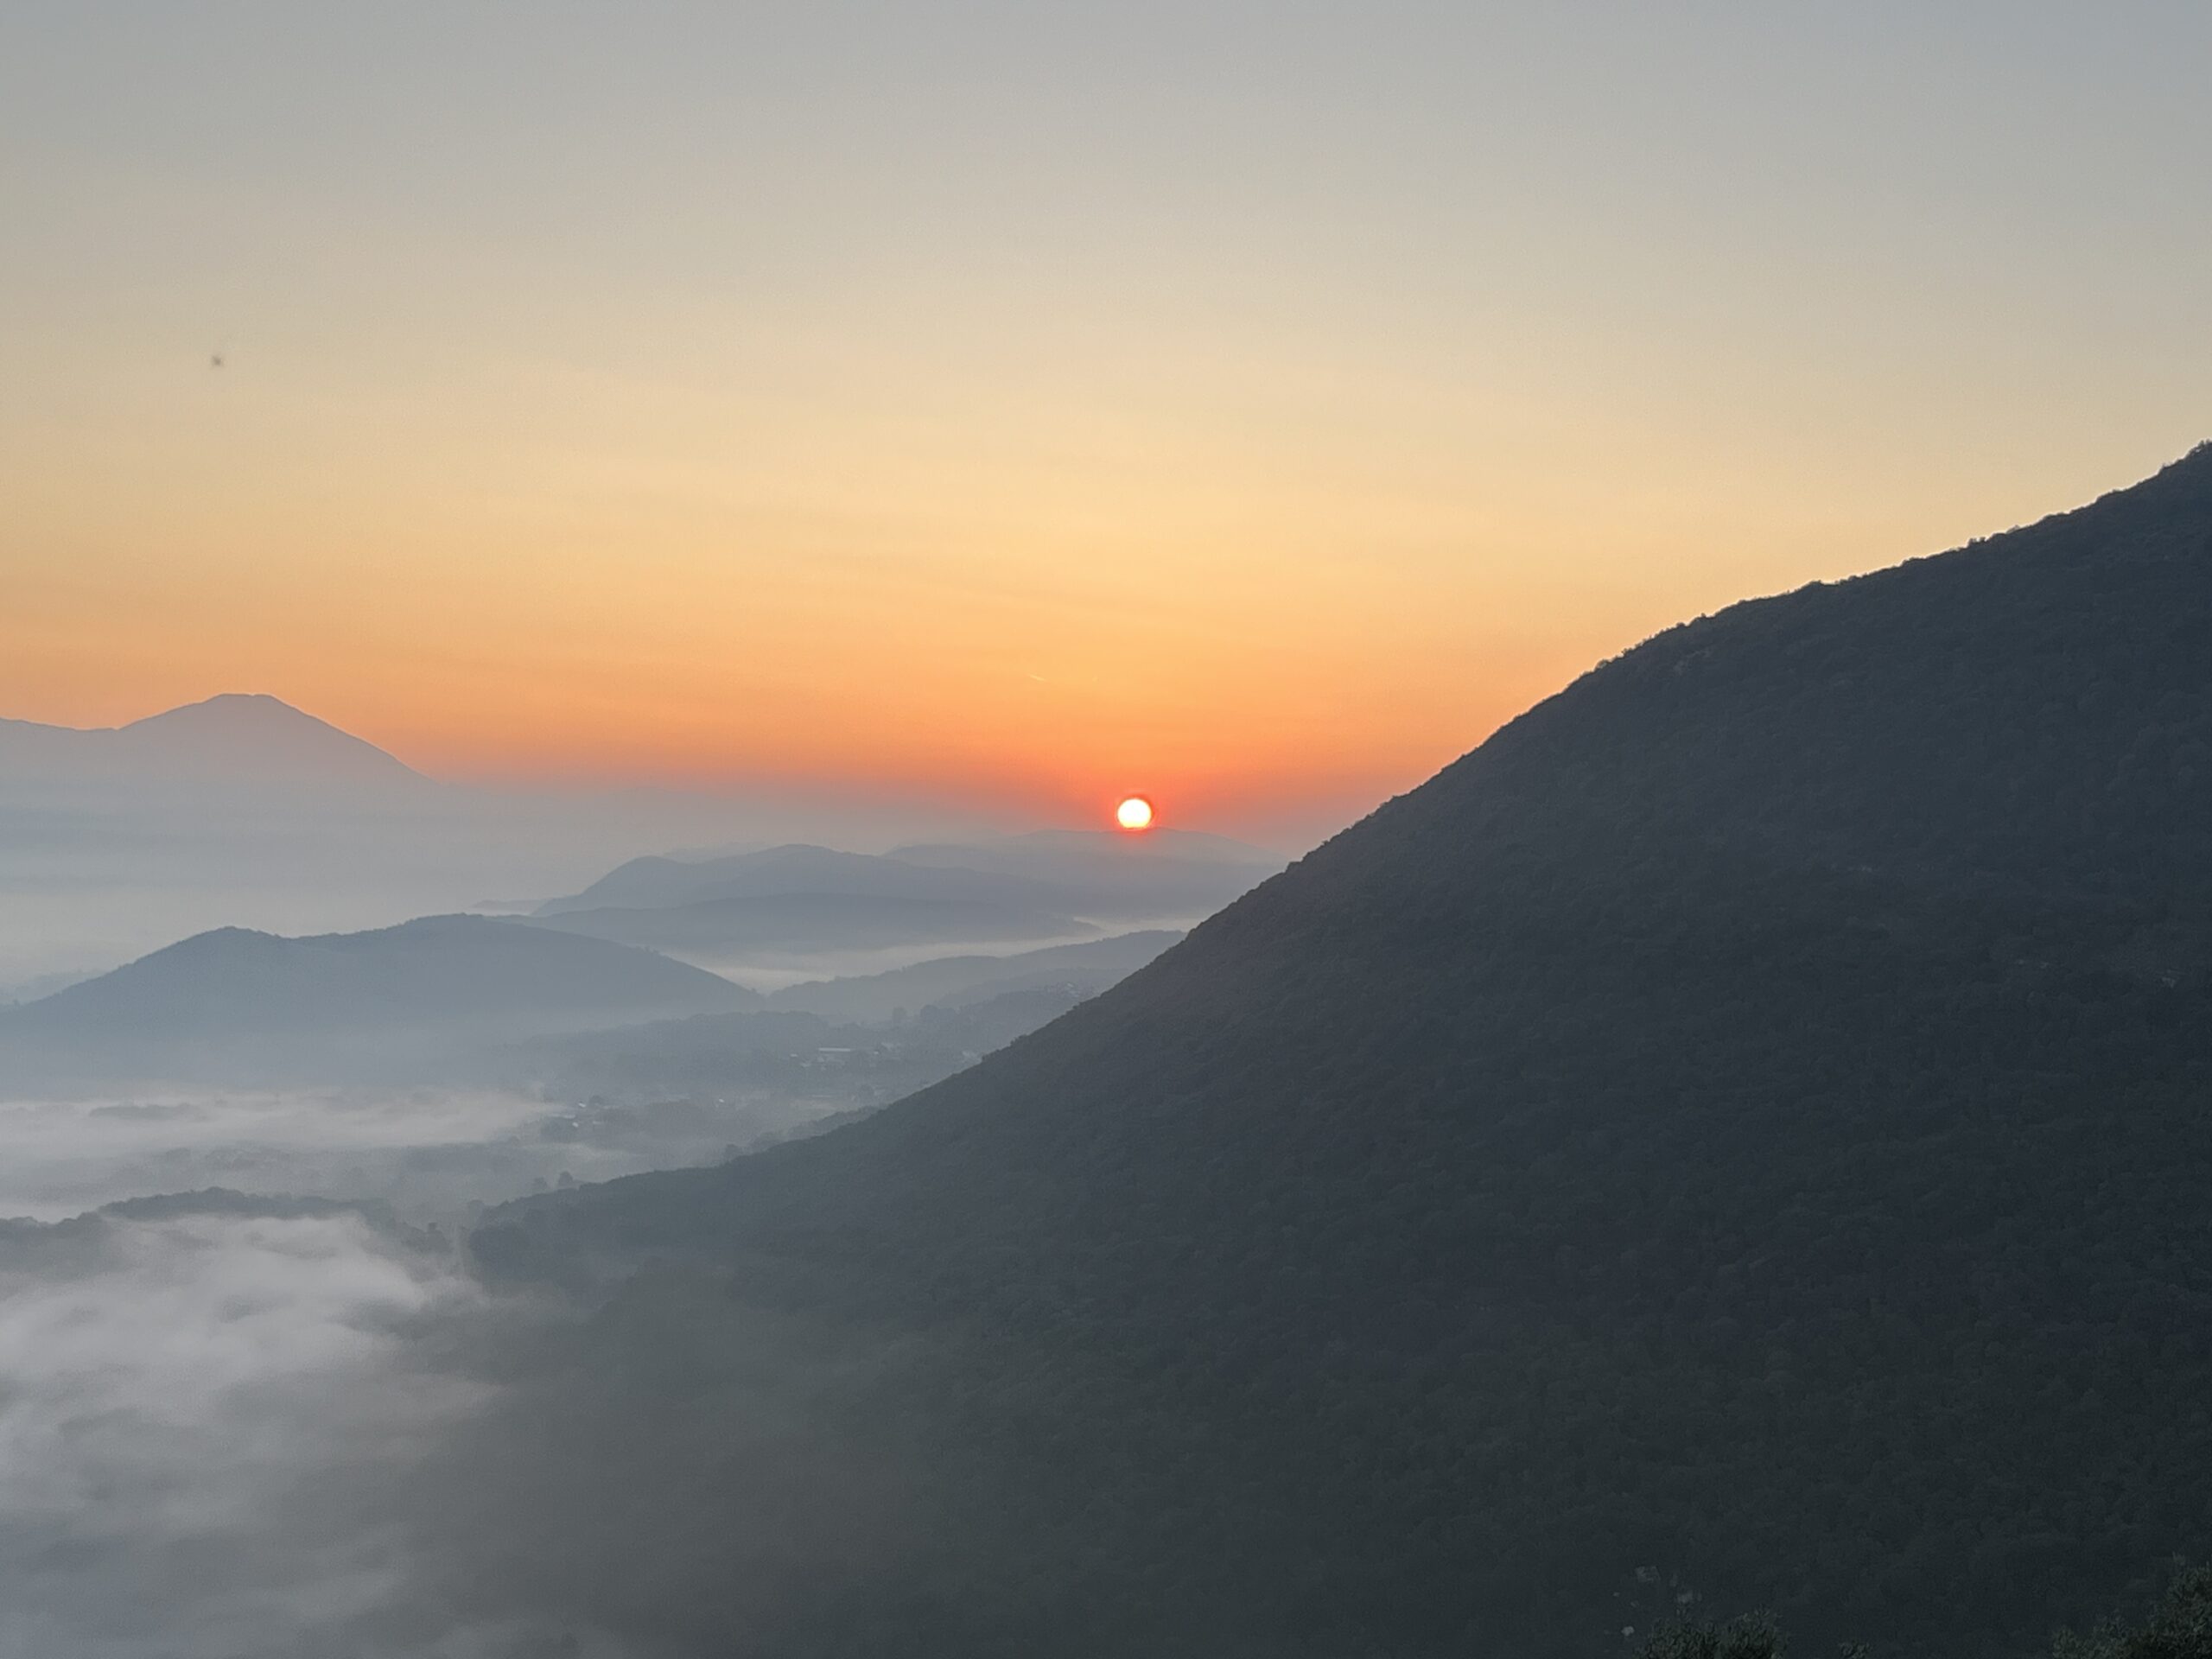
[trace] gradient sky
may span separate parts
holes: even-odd
[[[1014,822],[1077,822],[1140,787],[1175,822],[1296,839],[1410,785],[1602,655],[1726,601],[1929,552],[2129,483],[2212,432],[2212,6],[2187,3],[1675,5],[631,4],[0,3],[0,715],[102,725],[226,690],[273,691],[447,777],[858,780],[985,802]]]

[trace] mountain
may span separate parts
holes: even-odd
[[[901,1007],[912,1014],[928,1007],[957,1008],[1006,995],[1048,988],[1065,988],[1081,995],[1094,995],[1157,957],[1182,937],[1173,931],[1153,930],[1002,956],[967,955],[938,958],[876,974],[810,982],[776,990],[767,997],[771,1007],[803,1010],[832,1019],[868,1022],[887,1020]]]
[[[1624,652],[1202,925],[1147,969],[971,1069],[847,1128],[711,1169],[638,1177],[506,1210],[474,1239],[493,1271],[610,1287],[565,1363],[471,1428],[431,1522],[480,1606],[529,1605],[676,1651],[1019,1655],[1600,1654],[1679,1605],[1773,1605],[1812,1652],[1847,1637],[1958,1659],[2042,1650],[2053,1624],[2091,1618],[2158,1557],[2212,1546],[2212,447],[2131,490],[1945,555],[1730,608]]]
[[[16,787],[142,789],[190,785],[209,787],[279,785],[292,788],[427,788],[429,780],[381,749],[269,696],[221,695],[113,728],[82,729],[0,720],[0,775]]]
[[[916,901],[1042,905],[1048,895],[1037,885],[961,869],[931,870],[887,858],[808,845],[787,845],[741,854],[691,860],[651,855],[627,861],[575,895],[547,900],[537,914],[549,918],[582,911],[670,908],[741,900],[828,894]]]
[[[1101,931],[1092,918],[1196,918],[1233,899],[1281,866],[1273,855],[1221,837],[1164,830],[1137,836],[1063,832],[1007,837],[987,843],[912,846],[887,855],[859,855],[802,844],[707,857],[649,856],[629,861],[578,893],[540,904],[532,918],[543,925],[685,956],[720,967],[792,964],[844,954],[1081,939]]]
[[[882,856],[794,844],[715,857],[649,856],[628,861],[578,893],[546,901],[536,913],[548,918],[582,910],[666,908],[741,899],[826,893],[906,899],[1013,905],[1078,916],[1147,919],[1209,914],[1283,867],[1275,855],[1224,837],[1160,829],[1142,835],[1062,831],[1002,837],[989,842],[909,846]]]
[[[499,826],[473,824],[467,793],[422,777],[385,752],[270,696],[222,696],[114,728],[86,730],[0,719],[0,890],[7,893],[0,942],[0,981],[19,982],[116,965],[172,940],[227,923],[296,932],[356,926],[457,906],[489,869],[544,868],[542,843]]]
[[[891,860],[944,871],[963,870],[1031,884],[1074,915],[1132,920],[1193,919],[1212,912],[1282,868],[1284,861],[1272,853],[1231,839],[1196,832],[1155,829],[1143,833],[1051,831],[1009,836],[985,842],[916,845],[894,849]]]
[[[544,925],[722,963],[799,962],[844,953],[1081,938],[1099,930],[1059,908],[1060,893],[1024,877],[955,868],[936,868],[809,845],[788,845],[741,854],[691,859],[654,855],[629,861],[576,894],[541,904],[533,918]]]
[[[531,925],[711,959],[802,960],[842,952],[1077,938],[1097,931],[1091,925],[1026,905],[978,899],[930,899],[849,893],[796,893],[714,899],[662,907],[582,909],[530,919]]]
[[[639,950],[486,918],[442,915],[372,931],[292,938],[232,928],[197,935],[116,970],[0,1014],[0,1085],[22,1088],[119,1082],[333,1080],[404,1071],[442,1053],[553,1032],[741,1007],[758,999],[715,976]]]
[[[785,788],[742,791],[502,789],[441,782],[416,774],[388,753],[269,696],[227,696],[104,731],[0,720],[0,1000],[23,995],[26,983],[117,965],[178,938],[230,924],[287,935],[359,930],[408,917],[475,907],[484,895],[555,892],[649,845],[723,840],[734,824],[882,833],[885,807],[812,798]],[[759,897],[799,890],[870,893],[997,904],[1057,918],[1058,907],[1008,882],[799,848],[753,866]],[[931,954],[986,939],[1031,944],[1083,930],[1000,916],[986,931],[900,925],[892,934]],[[820,948],[791,969],[823,972]],[[600,894],[589,906],[631,908],[630,901]],[[611,926],[595,931],[645,938],[644,931]],[[819,866],[853,864],[830,880]]]

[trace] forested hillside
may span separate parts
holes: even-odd
[[[2158,1557],[2212,1543],[2212,448],[2128,492],[1935,559],[1751,604],[1675,629],[1606,664],[1198,929],[1148,969],[978,1066],[849,1129],[711,1170],[643,1177],[511,1209],[475,1241],[493,1268],[577,1282],[657,1260],[600,1314],[562,1370],[478,1437],[449,1516],[480,1589],[696,1649],[759,1653],[1558,1654],[1620,1651],[1623,1602],[1650,1589],[1777,1610],[1812,1652],[1857,1637],[1881,1653],[2027,1654],[2122,1597]]]

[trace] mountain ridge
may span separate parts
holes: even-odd
[[[356,932],[288,937],[238,927],[212,929],[35,1001],[0,1011],[0,1068],[12,1077],[47,1076],[85,1086],[112,1082],[309,1077],[325,1065],[328,1081],[383,1060],[410,1064],[434,1049],[484,1046],[589,1023],[605,1024],[753,1007],[757,996],[703,971],[630,947],[477,916],[448,914]]]
[[[800,1484],[837,1476],[842,1451],[898,1479],[918,1522],[902,1558],[839,1553],[831,1520],[811,1590],[745,1571],[754,1521],[744,1499],[687,1497],[657,1526],[721,1541],[724,1579],[677,1575],[683,1640],[768,1627],[807,1652],[1592,1652],[1648,1568],[1738,1605],[1768,1603],[1814,1640],[1871,1637],[1885,1650],[1996,1656],[2107,1604],[2129,1573],[2212,1537],[2192,1471],[2212,1464],[2212,448],[2143,483],[2029,527],[1847,582],[1734,607],[1653,638],[1590,673],[1197,928],[1116,988],[949,1080],[859,1123],[715,1170],[621,1180],[504,1211],[474,1242],[501,1272],[617,1281],[650,1255],[664,1265],[618,1291],[603,1321],[627,1355],[650,1352],[690,1321],[876,1332],[886,1351],[922,1355],[874,1395],[795,1344],[769,1398],[843,1400],[842,1434],[797,1460]],[[613,1617],[576,1521],[621,1458],[574,1472],[494,1466],[537,1494],[543,1523],[486,1567],[492,1579]],[[588,1351],[575,1378],[536,1408],[598,1420],[636,1409],[636,1384]],[[769,1386],[682,1338],[696,1457],[716,1446],[715,1389]]]
[[[168,781],[194,774],[213,782],[283,779],[328,784],[430,785],[434,781],[368,741],[266,693],[226,693],[110,728],[79,728],[0,719],[0,764],[43,762],[89,781]]]

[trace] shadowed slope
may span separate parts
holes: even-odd
[[[874,1595],[932,1611],[882,1651],[1274,1652],[1599,1651],[1634,1568],[1655,1564],[1736,1604],[1775,1603],[1810,1637],[1878,1633],[1961,1655],[2006,1651],[2103,1604],[2128,1570],[2212,1538],[2202,1471],[2212,1465],[2212,449],[2128,492],[1937,559],[1753,603],[1668,632],[1604,666],[1201,927],[1150,968],[981,1065],[846,1131],[719,1169],[622,1181],[512,1212],[478,1248],[508,1269],[569,1275],[659,1254],[726,1268],[733,1296],[690,1301],[656,1279],[609,1312],[633,1361],[690,1320],[820,1315],[931,1344],[898,1401],[855,1403],[849,1429],[925,1516],[911,1560],[822,1558],[827,1605],[732,1572],[658,1618],[698,1643],[789,1618],[782,1651],[844,1651]],[[666,1521],[745,1549],[745,1501],[693,1494]],[[586,1361],[567,1409],[621,1410],[625,1385]],[[601,1617],[648,1618],[584,1573],[564,1592]],[[788,1388],[837,1397],[816,1361],[792,1358]],[[555,1472],[544,1513],[585,1512]]]

